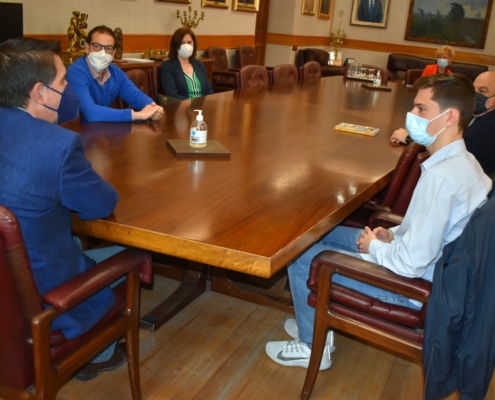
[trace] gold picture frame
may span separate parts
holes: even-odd
[[[302,7],[301,11],[302,15],[315,15],[316,13],[317,0],[303,0],[302,3]]]
[[[153,0],[156,2],[163,2],[178,3],[187,4],[191,4],[191,0]]]
[[[331,20],[332,18],[333,13],[334,3],[335,0],[320,0],[319,2],[318,9],[318,13],[317,18],[322,19]]]
[[[200,4],[204,7],[214,7],[228,9],[229,7],[229,0],[202,0],[202,4]]]
[[[238,11],[258,12],[259,10],[259,4],[260,0],[233,0],[233,10]]]

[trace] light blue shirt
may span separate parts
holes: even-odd
[[[394,233],[394,242],[386,243],[376,239],[370,242],[369,254],[361,254],[363,259],[377,263],[402,276],[409,277],[419,277],[432,281],[435,263],[441,257],[444,246],[457,238],[461,233],[474,211],[486,201],[487,195],[492,187],[492,182],[485,174],[474,156],[466,150],[464,140],[461,139],[450,144],[437,151],[421,165],[422,173],[413,195],[402,224],[391,229]]]

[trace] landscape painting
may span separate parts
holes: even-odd
[[[479,48],[484,48],[491,10],[493,0],[462,0],[462,4],[451,0],[411,0],[407,22],[405,39],[407,40],[454,45],[466,47]]]

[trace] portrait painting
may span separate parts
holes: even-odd
[[[493,0],[463,0],[462,4],[451,0],[410,0],[410,4],[405,36],[406,40],[453,45],[466,47],[479,48],[484,48],[485,44]]]
[[[334,0],[319,0],[318,13],[317,17],[321,19],[331,19],[332,17],[334,5]]]
[[[387,26],[390,3],[391,0],[352,0],[351,24],[378,28],[386,28]]]
[[[303,0],[302,5],[302,9],[301,13],[304,15],[315,15],[316,13],[317,0]]]
[[[259,10],[259,1],[261,0],[233,0],[233,10],[240,11],[258,12]]]
[[[227,9],[229,6],[229,0],[202,0],[202,6],[205,7],[214,7]]]

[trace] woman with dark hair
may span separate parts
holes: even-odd
[[[161,70],[161,82],[165,95],[181,100],[199,97],[213,93],[211,85],[208,79],[206,70],[202,62],[195,59],[197,44],[195,36],[192,30],[187,28],[179,28],[173,34],[170,44],[169,59],[162,63]]]

